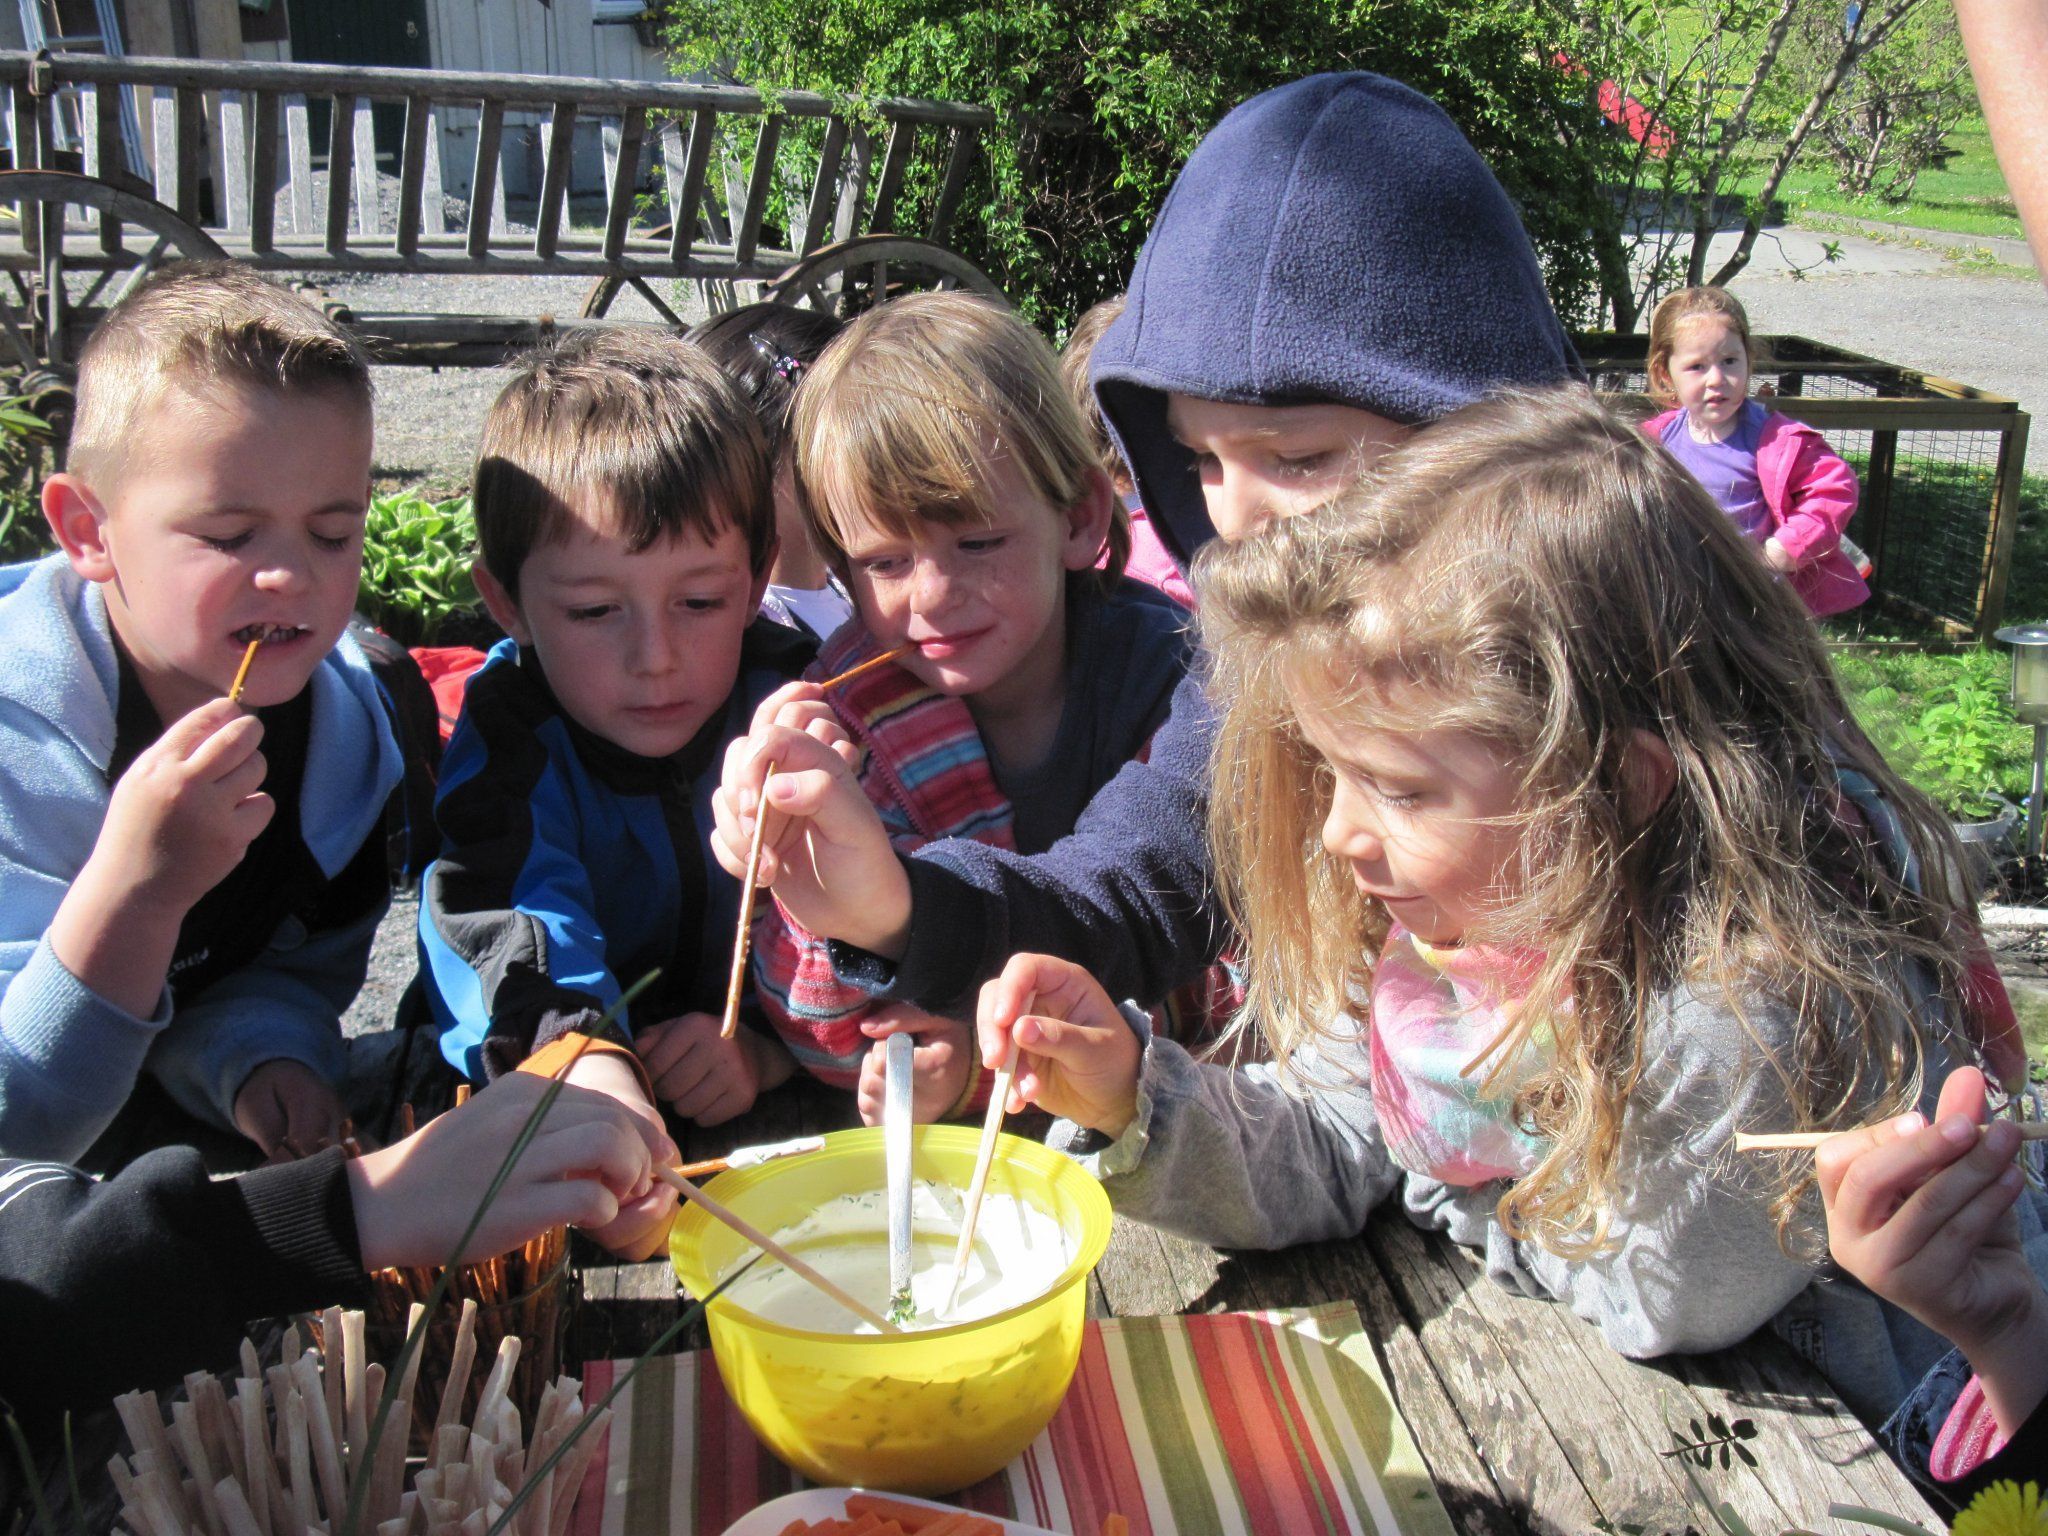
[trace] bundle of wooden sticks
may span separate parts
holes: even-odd
[[[282,1362],[263,1371],[254,1345],[245,1338],[233,1400],[219,1380],[202,1372],[186,1377],[187,1400],[172,1405],[168,1424],[154,1394],[128,1393],[114,1403],[135,1452],[108,1465],[123,1502],[121,1518],[131,1536],[341,1536],[351,1495],[363,1484],[354,1530],[379,1536],[485,1536],[530,1478],[586,1417],[577,1382],[561,1377],[542,1392],[529,1441],[507,1393],[521,1349],[517,1336],[502,1340],[468,1426],[459,1421],[460,1403],[476,1362],[475,1300],[466,1300],[425,1463],[405,1486],[419,1352],[409,1361],[372,1462],[368,1436],[387,1377],[385,1366],[367,1360],[363,1313],[331,1309],[322,1317],[323,1352],[299,1349],[296,1329],[286,1331]],[[510,1536],[563,1536],[590,1456],[603,1440],[611,1415],[601,1411],[513,1516]]]

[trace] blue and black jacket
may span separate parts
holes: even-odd
[[[665,759],[640,757],[580,727],[563,711],[533,652],[502,641],[469,684],[462,715],[446,751],[436,807],[443,849],[423,881],[419,928],[422,977],[449,1063],[475,1080],[495,1079],[557,1036],[594,1022],[639,977],[659,968],[660,979],[636,1000],[624,1025],[722,1009],[740,890],[710,854],[711,798],[726,745],[747,733],[755,707],[774,689],[798,677],[815,652],[808,640],[781,626],[757,619],[745,635],[738,679],[724,706],[683,750]]]

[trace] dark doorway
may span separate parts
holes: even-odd
[[[431,57],[425,0],[285,0],[291,30],[291,56],[298,62],[421,68],[431,67]],[[404,106],[396,102],[375,104],[372,115],[379,159],[388,158],[393,169],[402,143]],[[329,133],[330,106],[323,100],[309,101],[309,126],[318,157],[324,155]]]

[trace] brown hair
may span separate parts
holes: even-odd
[[[1297,718],[1302,705],[1394,730],[1422,726],[1475,732],[1522,770],[1520,898],[1466,938],[1540,950],[1543,966],[1494,1057],[1503,1064],[1547,1034],[1555,1051],[1515,1100],[1519,1116],[1551,1141],[1545,1159],[1502,1198],[1503,1224],[1564,1254],[1595,1247],[1626,1192],[1616,1187],[1628,1102],[1651,1066],[1644,1053],[1669,994],[1681,985],[1728,1001],[1753,1046],[1753,1069],[1782,1081],[1796,1127],[1842,1128],[1915,1102],[1924,1040],[1902,964],[1924,964],[1951,1022],[1965,1019],[1961,939],[1972,910],[1953,833],[1927,798],[1898,779],[1850,717],[1813,623],[1689,474],[1582,388],[1493,397],[1420,432],[1343,499],[1230,546],[1215,540],[1197,561],[1201,624],[1223,708],[1211,794],[1211,831],[1226,902],[1245,937],[1251,989],[1241,1024],[1257,1021],[1280,1063],[1309,1038],[1353,1031],[1390,918],[1319,843],[1333,782]],[[1833,789],[1844,770],[1865,776],[1887,802],[1918,872],[1918,890],[1842,817]],[[1674,786],[1654,810],[1642,809],[1639,730],[1663,739],[1675,760]],[[1763,1173],[1783,1238],[1810,1179],[1810,1165]],[[1794,1016],[1790,1042],[1764,1043],[1747,1010],[1766,999]]]
[[[798,394],[794,414],[798,497],[819,548],[843,574],[846,562],[843,532],[850,513],[907,537],[928,521],[950,526],[989,519],[983,475],[990,455],[1006,454],[1036,494],[1057,510],[1080,501],[1099,466],[1084,424],[1062,387],[1056,357],[1043,337],[999,304],[958,291],[909,295],[871,310],[848,327],[822,354]],[[1111,559],[1100,574],[1108,583],[1120,576],[1130,553],[1129,521],[1120,504],[1113,504],[1106,544]]]
[[[1120,294],[1091,306],[1076,322],[1060,354],[1060,370],[1067,392],[1087,427],[1100,464],[1114,478],[1128,475],[1109,438],[1105,419],[1089,380],[1089,365],[1096,343],[1126,308],[1128,296]]]
[[[472,497],[484,565],[516,600],[519,571],[534,548],[560,536],[578,518],[602,517],[635,553],[687,529],[709,541],[731,526],[743,532],[754,572],[767,569],[775,548],[771,469],[761,429],[738,386],[701,348],[681,338],[620,328],[579,332],[525,357],[489,411],[480,441]]]
[[[771,459],[779,458],[789,433],[788,419],[798,385],[825,348],[844,327],[839,319],[823,312],[776,302],[759,302],[719,314],[693,327],[688,335],[731,374],[754,409],[768,443]]]
[[[91,336],[79,360],[76,414],[65,466],[90,484],[118,478],[139,419],[173,389],[199,392],[228,385],[298,394],[328,391],[350,408],[367,412],[373,395],[367,360],[353,336],[306,300],[243,265],[225,261],[178,262],[149,277],[110,311]]]
[[[1722,287],[1698,286],[1675,291],[1660,302],[1652,316],[1646,369],[1650,394],[1663,401],[1673,397],[1669,365],[1681,326],[1696,318],[1716,318],[1728,321],[1740,339],[1749,368],[1754,371],[1756,359],[1748,317],[1740,301]]]

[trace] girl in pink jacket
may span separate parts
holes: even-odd
[[[1748,396],[1753,364],[1748,319],[1739,301],[1722,288],[1703,286],[1674,292],[1658,306],[1651,323],[1648,370],[1652,394],[1675,404],[1643,427],[1703,483],[1746,536],[1758,545],[1768,566],[1787,577],[1816,618],[1844,612],[1868,599],[1867,563],[1842,534],[1859,501],[1856,475],[1814,429],[1774,412]]]

